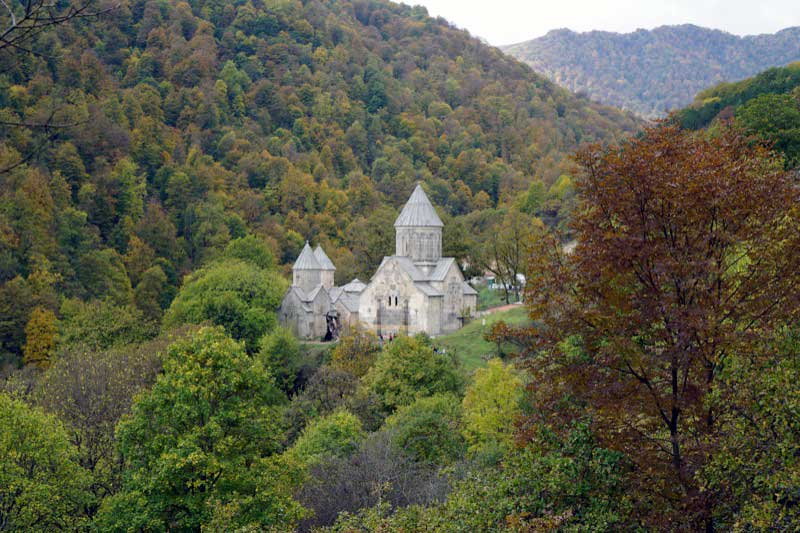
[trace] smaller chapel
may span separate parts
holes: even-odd
[[[421,186],[418,184],[395,222],[396,240],[395,255],[385,257],[367,284],[356,279],[341,287],[334,286],[335,266],[319,245],[313,250],[307,241],[293,267],[293,281],[282,302],[279,312],[279,322],[291,329],[298,338],[329,340],[337,337],[342,330],[359,325],[385,338],[392,335],[424,333],[434,336],[455,331],[474,315],[477,305],[477,292],[467,283],[455,258],[442,258],[442,222]]]

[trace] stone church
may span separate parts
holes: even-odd
[[[419,183],[395,222],[396,240],[396,255],[385,257],[368,284],[356,279],[341,287],[334,286],[335,267],[320,245],[313,250],[307,242],[293,266],[293,282],[286,294],[279,310],[279,321],[302,339],[330,339],[337,336],[341,330],[358,325],[384,337],[403,333],[411,335],[422,332],[434,336],[458,330],[476,312],[477,292],[467,283],[455,258],[442,258],[442,222]]]

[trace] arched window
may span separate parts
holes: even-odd
[[[395,306],[399,305],[398,304],[398,298],[399,297],[395,296]]]

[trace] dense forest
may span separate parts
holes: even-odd
[[[469,243],[500,225],[513,205],[556,226],[565,218],[571,202],[568,155],[580,142],[614,138],[637,126],[633,118],[573,96],[465,33],[427,16],[424,10],[382,2],[287,2],[124,2],[97,18],[79,20],[38,35],[29,54],[9,46],[0,57],[0,112],[7,127],[2,129],[0,216],[0,360],[18,365],[25,345],[25,327],[36,307],[64,318],[63,302],[109,301],[136,308],[158,322],[185,275],[219,257],[231,240],[253,234],[267,243],[280,268],[295,259],[306,239],[323,244],[337,267],[338,282],[369,275],[392,245],[392,221],[417,180],[427,183],[432,200],[446,211],[446,252],[480,265],[480,250],[469,251]],[[530,184],[535,184],[533,199],[526,199]]]
[[[382,0],[148,1],[50,4],[35,0],[14,5],[16,27],[0,17],[0,391],[0,531],[492,532],[497,531],[792,530],[800,522],[797,487],[800,476],[800,333],[800,220],[793,145],[775,137],[767,100],[747,113],[746,86],[713,89],[703,99],[730,99],[732,111],[693,129],[666,121],[644,129],[636,118],[570,94],[519,63],[423,11]],[[392,222],[416,180],[421,182],[444,218],[444,251],[475,273],[515,256],[513,271],[526,273],[524,316],[511,323],[496,320],[485,328],[486,352],[466,366],[464,355],[423,334],[385,340],[356,327],[334,343],[300,342],[277,322],[276,311],[288,286],[288,270],[306,239],[325,245],[341,281],[368,274],[393,245]],[[786,105],[778,117],[791,140],[797,96],[786,80],[783,89],[761,91]],[[764,76],[789,80],[795,67]]]
[[[720,31],[689,25],[659,27],[652,30],[639,30],[626,34],[598,31],[578,33],[567,30],[555,30],[540,38],[504,47],[504,51],[525,62],[550,79],[573,91],[587,94],[594,100],[632,111],[645,118],[660,118],[668,112],[688,105],[699,91],[721,82],[741,80],[772,66],[782,66],[800,59],[800,28],[789,28],[773,34],[740,37]]]

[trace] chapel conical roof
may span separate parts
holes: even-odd
[[[335,266],[326,254],[319,244],[314,250],[314,255],[318,262],[322,270],[336,270]]]
[[[418,183],[394,224],[395,227],[443,227],[443,224],[430,201],[419,183]]]
[[[293,266],[293,270],[321,270],[323,269],[316,257],[307,240],[305,245]]]

